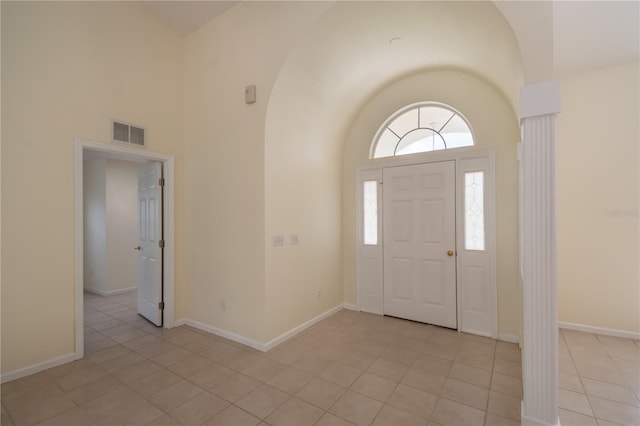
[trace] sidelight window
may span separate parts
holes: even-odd
[[[364,206],[363,204],[364,220],[364,245],[378,245],[378,182],[375,180],[363,182],[363,198]]]
[[[465,172],[464,205],[464,209],[465,220],[464,224],[465,238],[465,249],[470,250],[485,250],[485,228],[484,205],[484,171]]]

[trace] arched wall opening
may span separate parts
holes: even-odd
[[[514,112],[523,78],[522,62],[517,41],[510,26],[491,2],[339,2],[328,8],[306,32],[285,60],[271,91],[265,119],[265,252],[266,337],[275,337],[345,302],[354,303],[353,251],[348,242],[352,235],[353,216],[347,214],[354,201],[345,195],[352,189],[355,159],[346,159],[347,151],[356,148],[346,136],[363,107],[391,84],[423,70],[470,70],[482,77],[492,96],[501,98],[500,107],[510,109],[511,124],[517,127]],[[273,247],[273,236],[283,236],[285,246]],[[453,93],[464,97],[464,88],[447,87]],[[374,133],[386,117],[382,117],[370,130]],[[516,131],[510,142],[515,156]],[[292,236],[297,236],[298,244],[291,244]],[[513,179],[512,186],[517,189],[517,180]]]
[[[462,153],[493,150],[495,154],[496,190],[497,294],[499,335],[514,341],[520,333],[521,319],[521,282],[518,270],[518,172],[517,143],[520,139],[518,120],[508,101],[495,87],[476,75],[465,71],[439,70],[421,72],[394,82],[380,91],[361,109],[345,139],[343,158],[342,214],[343,244],[343,276],[344,298],[346,303],[356,304],[356,240],[355,218],[356,213],[355,172],[358,167],[380,164],[389,159],[369,159],[370,149],[379,125],[396,111],[404,106],[423,101],[432,101],[447,104],[459,111],[468,119],[474,131],[475,146],[454,149]],[[411,155],[416,161],[429,162],[431,152]]]

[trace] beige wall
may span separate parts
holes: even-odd
[[[557,141],[558,264],[559,321],[640,333],[640,277],[639,273],[640,245],[639,225],[640,191],[639,159],[640,133],[639,121],[640,75],[639,63],[604,69],[565,78],[561,81],[562,93],[562,110],[558,117]]]
[[[183,181],[181,133],[182,102],[181,55],[181,39],[138,4],[121,2],[2,2],[2,197],[2,372],[8,372],[74,352],[75,315],[74,306],[74,138],[79,137],[105,142],[110,141],[110,119],[116,118],[143,125],[149,130],[148,150],[177,155],[177,182]],[[185,287],[184,242],[181,238],[184,219],[182,191],[177,187],[176,211],[177,259],[176,271],[178,315],[182,312],[180,288]]]
[[[265,232],[265,200],[277,195],[277,188],[269,188],[265,184],[265,116],[274,82],[289,50],[297,41],[300,34],[327,5],[322,3],[272,2],[255,2],[236,5],[220,17],[209,22],[184,39],[184,92],[185,141],[188,151],[189,220],[192,234],[191,279],[189,318],[260,342],[265,342],[275,336],[270,327],[275,318],[266,314],[265,247],[269,248],[270,238]],[[244,102],[244,88],[251,84],[257,85],[257,103],[249,105]],[[303,241],[310,236],[301,228],[286,228],[282,232],[297,229]],[[289,199],[283,208],[288,209],[300,201]],[[223,300],[227,310],[220,308]],[[277,156],[289,153],[277,151]]]
[[[138,253],[132,249],[138,244],[138,231],[137,188],[139,163],[104,158],[84,160],[83,172],[84,232],[84,280],[83,287],[98,294],[105,295],[128,289],[136,288],[137,284]]]
[[[83,161],[83,212],[84,216],[83,229],[84,268],[83,273],[84,277],[83,288],[103,295],[106,291],[107,281],[106,243],[107,235],[106,222],[107,218],[106,179],[106,159],[102,158]]]
[[[343,177],[343,249],[344,256],[343,281],[345,302],[356,304],[355,237],[355,172],[357,167],[376,164],[375,160],[369,160],[371,142],[380,126],[389,116],[404,106],[421,101],[433,101],[445,103],[459,110],[469,121],[473,130],[476,146],[469,148],[462,148],[457,152],[467,152],[477,150],[495,150],[496,156],[497,283],[498,289],[498,311],[499,333],[519,337],[521,324],[521,282],[518,269],[518,177],[517,144],[520,138],[517,118],[508,101],[491,85],[474,75],[457,71],[434,71],[417,74],[400,80],[383,89],[367,103],[355,120],[345,143]],[[424,155],[426,162],[429,156]]]
[[[142,164],[119,160],[106,159],[106,180],[106,226],[107,230],[106,249],[106,257],[108,274],[106,292],[112,293],[122,290],[137,288],[138,264],[138,252],[132,249],[138,245],[138,169]]]

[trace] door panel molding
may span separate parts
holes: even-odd
[[[455,250],[456,240],[455,186],[456,182],[455,161],[442,162],[383,168],[383,197],[383,312],[388,315],[457,329],[458,317],[457,313],[456,266],[455,257],[448,256],[446,251]],[[404,185],[394,185],[401,180]],[[397,205],[402,205],[404,209],[397,209]]]
[[[150,162],[139,169],[138,176],[139,223],[138,248],[138,313],[159,327],[163,325],[163,310],[160,305],[163,301],[162,286],[162,255],[163,247],[160,243],[163,237],[162,221],[163,188],[159,183],[162,179],[162,162]]]

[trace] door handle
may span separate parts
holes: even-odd
[[[447,251],[447,255],[450,257],[454,255],[454,252],[452,250],[448,250],[450,251]]]
[[[134,246],[134,250],[136,250],[140,251],[141,250],[141,246],[136,246],[135,248]]]

